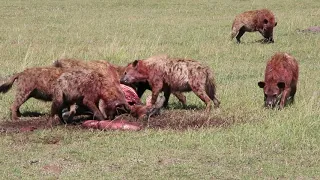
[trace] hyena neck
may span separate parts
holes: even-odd
[[[150,76],[151,71],[150,67],[147,64],[146,65],[144,61],[141,61],[139,62],[138,71],[140,75],[139,79],[142,81],[147,81]]]

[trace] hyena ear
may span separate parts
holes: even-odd
[[[277,22],[276,21],[274,27],[277,26]]]
[[[259,83],[258,81],[258,85],[260,88],[264,88],[265,84],[265,82],[260,81]]]
[[[263,22],[265,23],[263,24],[268,24],[268,20],[266,19],[265,18]]]
[[[136,60],[132,63],[133,67],[134,67],[138,64],[138,60]]]
[[[277,85],[279,89],[284,89],[285,87],[285,83],[283,82],[278,82]]]

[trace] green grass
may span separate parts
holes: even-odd
[[[181,131],[148,129],[138,132],[121,132],[115,131],[105,132],[85,130],[61,126],[48,130],[40,130],[28,133],[0,133],[0,179],[94,179],[284,179],[320,179],[320,139],[319,132],[320,126],[319,77],[320,57],[319,49],[320,34],[307,34],[299,33],[295,30],[320,25],[320,4],[318,0],[249,1],[245,0],[206,1],[172,0],[158,1],[154,0],[78,1],[73,0],[59,1],[40,0],[28,1],[2,0],[0,8],[0,76],[6,76],[29,67],[51,65],[52,61],[61,57],[73,57],[86,60],[105,59],[115,64],[124,65],[136,59],[164,53],[174,57],[186,57],[196,59],[208,65],[214,70],[218,89],[218,96],[222,103],[219,111],[213,111],[211,115],[221,117],[233,117],[235,123],[227,127],[215,127]],[[300,69],[298,87],[295,104],[280,111],[263,109],[263,93],[256,83],[263,79],[266,62],[274,53],[279,51],[288,52],[298,59]],[[269,7],[275,14],[278,22],[274,36],[275,44],[254,43],[263,37],[257,33],[246,33],[242,39],[243,43],[239,45],[230,40],[231,26],[234,17],[242,11]],[[0,95],[0,116],[3,122],[10,119],[10,106],[13,101],[15,92],[11,91]],[[35,100],[30,100],[22,106],[21,111],[50,112],[50,104]],[[187,93],[187,104],[204,107],[203,103],[192,93]],[[170,103],[175,108],[177,100],[172,96]],[[58,171],[51,168],[46,170],[46,166],[57,167]],[[56,138],[59,142],[54,144]]]

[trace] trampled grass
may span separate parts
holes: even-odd
[[[29,67],[51,65],[52,61],[62,57],[72,57],[86,60],[103,59],[119,65],[125,65],[133,60],[159,54],[168,54],[173,57],[186,57],[196,59],[208,65],[214,70],[218,89],[218,96],[221,101],[221,108],[206,116],[224,121],[228,125],[206,126],[182,130],[171,128],[178,121],[182,123],[193,119],[202,110],[185,110],[190,112],[177,113],[181,107],[173,95],[170,100],[170,109],[165,111],[161,121],[168,120],[169,128],[148,128],[139,132],[101,131],[84,130],[76,126],[61,126],[24,133],[0,133],[0,140],[0,176],[4,179],[77,179],[231,179],[319,179],[320,143],[319,129],[320,107],[319,98],[320,34],[302,33],[295,31],[320,24],[320,4],[319,0],[247,1],[188,1],[183,0],[161,1],[150,0],[84,1],[12,1],[2,0],[0,8],[0,75],[4,77]],[[257,87],[257,82],[263,79],[266,62],[274,53],[280,51],[289,53],[298,59],[300,70],[296,103],[281,111],[263,109],[263,91]],[[231,26],[234,16],[241,12],[261,8],[269,8],[275,13],[278,23],[275,29],[275,44],[262,44],[255,42],[263,37],[257,33],[246,33],[242,39],[243,43],[239,45],[230,40]],[[0,124],[10,119],[10,105],[14,101],[14,87],[10,92],[0,95]],[[50,104],[35,100],[29,100],[21,108],[22,112],[37,112],[45,114],[50,113]],[[203,103],[192,93],[187,93],[187,104],[191,107],[204,108]]]

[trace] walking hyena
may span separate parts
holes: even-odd
[[[266,42],[274,42],[273,35],[273,28],[278,24],[276,23],[274,14],[269,10],[267,9],[263,9],[259,10],[247,11],[236,16],[233,22],[231,39],[235,38],[236,37],[238,43],[240,43],[240,39],[243,35],[246,32],[250,32],[259,31],[264,38],[265,43]]]
[[[294,96],[296,92],[299,71],[298,64],[295,58],[290,55],[286,53],[276,53],[267,63],[265,74],[265,80],[258,83],[259,87],[264,89],[264,96],[265,106],[268,107],[274,108],[275,106],[280,104],[280,110],[286,105],[289,99],[292,103],[294,100]]]
[[[17,73],[6,79],[5,82],[1,83],[0,88],[0,92],[5,93],[10,89],[15,81],[16,87],[17,85],[15,99],[11,107],[11,112],[12,120],[17,120],[20,115],[19,109],[21,105],[31,97],[41,100],[48,101],[52,101],[54,83],[57,79],[64,71],[64,69],[51,67],[36,67],[34,68],[29,68],[19,73]]]
[[[215,107],[218,107],[220,103],[216,96],[216,88],[214,79],[213,74],[208,67],[203,65],[195,60],[179,59],[170,58],[167,56],[161,55],[163,56],[157,56],[151,57],[145,60],[138,60],[134,61],[131,65],[127,67],[123,77],[121,81],[128,83],[145,82],[147,80],[152,88],[152,93],[151,104],[154,105],[160,92],[163,90],[167,101],[171,92],[182,92],[193,91],[200,99],[206,103],[206,110],[210,112],[212,104],[211,99],[214,103]]]
[[[99,120],[103,120],[107,116],[112,119],[117,111],[122,108],[125,111],[130,111],[128,104],[125,99],[123,92],[121,91],[120,84],[116,84],[114,79],[112,76],[108,77],[104,76],[98,72],[91,70],[79,69],[76,69],[63,73],[57,80],[54,87],[54,93],[51,112],[51,116],[56,119],[56,115],[60,115],[64,104],[70,105],[79,104],[88,107],[92,111],[94,116]]]

